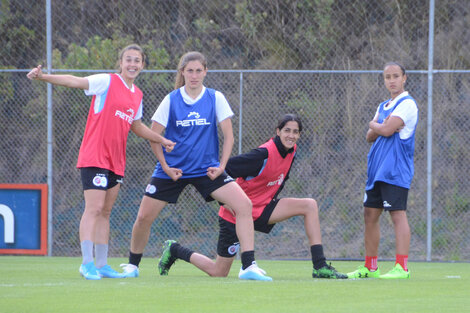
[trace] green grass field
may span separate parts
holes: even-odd
[[[228,278],[211,278],[183,261],[178,261],[166,277],[158,276],[156,269],[157,259],[144,258],[141,265],[139,278],[113,279],[104,279],[100,281],[88,281],[79,276],[78,269],[81,259],[57,257],[26,257],[0,256],[0,312],[185,312],[377,312],[468,312],[470,305],[470,263],[410,263],[411,280],[315,280],[311,278],[311,261],[259,261],[260,266],[274,278],[273,282],[240,281],[237,276],[240,262],[236,261]],[[339,271],[347,272],[353,270],[363,262],[332,262]],[[126,262],[125,258],[111,258],[108,263],[117,270],[120,263]],[[378,262],[383,273],[392,268],[392,262]]]

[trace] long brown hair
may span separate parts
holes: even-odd
[[[185,85],[184,77],[183,77],[182,73],[186,65],[191,61],[198,61],[203,65],[204,69],[207,69],[207,62],[205,56],[201,53],[196,51],[192,51],[184,54],[180,59],[177,69],[177,73],[175,79],[175,89],[177,89]]]
[[[135,50],[139,52],[140,52],[142,60],[142,64],[145,65],[145,61],[146,57],[144,52],[142,48],[139,45],[135,44],[131,44],[127,46],[120,51],[119,56],[117,63],[118,74],[122,72],[121,66],[120,68],[120,63],[122,60],[124,53],[129,50]]]

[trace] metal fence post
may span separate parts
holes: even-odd
[[[435,4],[434,0],[430,0],[429,5],[430,6],[429,13],[429,35],[428,58],[428,108],[427,131],[427,247],[426,260],[431,262],[432,238],[432,120],[433,104],[432,100],[433,86],[433,61],[434,21],[434,8]]]
[[[53,130],[52,93],[52,86],[49,82],[47,85],[47,154],[47,173],[48,195],[48,256],[52,256],[53,240],[53,145]],[[47,71],[50,75],[52,72],[52,33],[51,10],[51,0],[46,0],[46,9],[47,55]]]
[[[240,98],[239,102],[240,106],[239,111],[239,141],[238,154],[241,154],[242,152],[242,136],[243,132],[242,127],[243,107],[243,72],[240,72]]]

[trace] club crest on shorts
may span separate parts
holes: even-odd
[[[230,255],[234,255],[237,254],[237,253],[239,249],[240,244],[238,243],[236,243],[228,247],[228,250],[227,250]]]
[[[98,187],[106,187],[108,183],[108,181],[106,177],[104,176],[100,176],[98,173],[93,179],[93,184]]]
[[[148,184],[146,188],[146,192],[150,194],[154,194],[156,191],[157,190],[155,185]]]

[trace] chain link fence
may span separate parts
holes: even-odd
[[[235,142],[233,154],[248,152],[274,135],[277,119],[285,113],[294,112],[302,117],[304,128],[299,144],[298,156],[282,197],[312,197],[318,200],[326,257],[339,259],[362,258],[364,254],[362,204],[369,144],[365,143],[365,132],[379,102],[387,98],[380,70],[386,61],[399,60],[410,70],[406,87],[419,103],[420,117],[416,138],[415,175],[409,195],[408,214],[412,231],[411,260],[426,260],[427,222],[427,124],[432,121],[432,260],[470,260],[470,234],[465,230],[470,221],[470,184],[465,173],[469,173],[470,83],[470,9],[464,1],[436,1],[434,25],[432,120],[428,119],[428,59],[429,1],[218,1],[77,1],[51,1],[53,57],[52,66],[54,72],[67,71],[76,75],[86,75],[114,69],[118,50],[132,41],[141,44],[148,55],[147,70],[135,81],[144,93],[144,123],[150,124],[150,119],[163,97],[173,89],[174,69],[181,54],[190,50],[199,50],[207,55],[210,69],[205,84],[224,93],[232,107]],[[0,5],[0,131],[0,183],[47,183],[47,86],[27,80],[25,74],[34,66],[46,60],[46,1],[3,1]],[[52,254],[64,256],[79,256],[78,225],[84,206],[80,177],[75,167],[90,101],[82,91],[53,86],[53,173],[51,189],[53,193]],[[178,204],[167,206],[154,224],[145,256],[156,256],[163,241],[171,238],[210,256],[215,256],[218,228],[216,203],[205,203],[194,188],[188,187],[180,197]],[[132,228],[142,196],[156,162],[148,143],[131,133],[128,140],[126,177],[111,217],[110,255],[127,256]],[[297,217],[277,225],[270,235],[256,234],[256,258],[304,259],[310,256],[302,218]],[[393,258],[395,250],[393,228],[389,217],[385,213],[381,220],[382,232],[379,255],[384,258]]]

